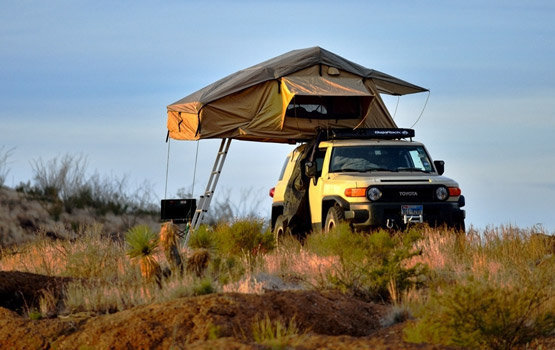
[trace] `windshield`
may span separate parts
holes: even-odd
[[[363,145],[365,146],[354,146],[334,147],[331,157],[329,172],[356,172],[379,171],[391,171],[395,172],[412,171],[423,172],[427,173],[433,171],[431,162],[425,150],[422,146],[407,145],[408,146]]]

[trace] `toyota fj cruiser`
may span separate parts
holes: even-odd
[[[269,191],[273,198],[271,222],[276,236],[288,230],[295,234],[310,232],[329,231],[340,222],[347,221],[354,229],[368,229],[382,227],[401,229],[412,223],[427,223],[432,226],[446,225],[461,231],[465,230],[464,198],[457,182],[444,176],[444,161],[432,160],[423,144],[412,140],[415,131],[411,129],[359,129],[355,130],[322,130],[315,139],[299,146],[286,157],[277,185]]]

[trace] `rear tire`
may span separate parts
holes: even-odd
[[[276,244],[276,248],[279,244],[279,240],[286,234],[287,230],[286,219],[284,215],[279,215],[276,220],[273,233],[274,233],[275,242]]]
[[[337,204],[329,208],[326,218],[324,230],[325,233],[329,233],[330,231],[334,229],[341,223],[345,221],[344,212],[342,208],[338,205]]]

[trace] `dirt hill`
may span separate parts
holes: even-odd
[[[12,300],[8,303],[4,297],[10,293],[22,293],[30,303],[34,301],[32,290],[38,291],[38,286],[60,287],[66,280],[32,274],[16,272],[1,272],[0,277],[0,293],[2,300],[0,310],[0,339],[3,348],[45,349],[49,348],[64,349],[87,348],[110,349],[151,349],[186,348],[259,349],[264,348],[253,341],[252,325],[266,317],[286,325],[293,319],[299,332],[287,342],[294,348],[303,349],[327,348],[332,349],[352,348],[369,349],[389,348],[402,349],[447,349],[439,346],[407,344],[401,340],[402,324],[387,328],[380,327],[380,320],[388,310],[386,306],[362,301],[337,292],[295,291],[273,291],[260,295],[232,293],[183,298],[167,302],[141,306],[117,313],[97,316],[81,314],[51,319],[31,320],[12,310],[21,310],[23,301]]]

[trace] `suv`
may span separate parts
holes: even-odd
[[[465,230],[465,211],[461,209],[466,203],[457,182],[442,175],[444,171],[444,161],[432,161],[423,143],[411,141],[415,131],[408,129],[358,129],[354,130],[331,130],[320,132],[316,139],[299,146],[288,155],[283,166],[278,183],[269,193],[273,197],[271,223],[275,234],[279,235],[288,230],[295,235],[310,232],[329,231],[340,222],[346,221],[355,229],[387,228],[404,229],[408,224],[425,222],[433,226],[446,225],[461,231]]]

